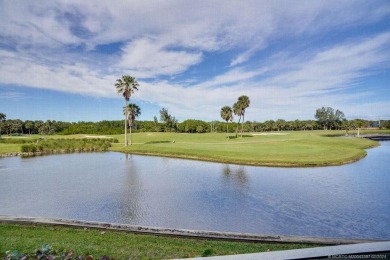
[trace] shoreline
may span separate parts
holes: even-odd
[[[252,139],[246,139],[231,141],[226,141],[224,134],[184,135],[173,133],[165,133],[154,137],[149,133],[135,134],[137,141],[132,145],[126,147],[119,143],[115,142],[106,150],[109,151],[148,156],[153,156],[210,162],[261,167],[296,168],[322,167],[337,166],[353,163],[367,157],[367,149],[381,146],[379,141],[370,140],[364,135],[360,138],[332,138],[324,136],[322,132],[314,134],[310,133],[300,132],[296,133],[288,133],[288,137],[277,137],[285,133],[266,133],[275,137],[261,137],[265,133],[260,133]],[[81,148],[65,149],[57,145],[59,149],[53,148],[49,151],[29,151],[21,152],[21,145],[13,144],[1,149],[0,158],[17,156],[28,157],[56,154],[91,152],[98,152],[103,150],[90,148],[86,150]],[[378,135],[382,136],[387,134],[371,134],[370,137]],[[118,138],[116,135],[111,138]]]
[[[319,237],[307,236],[279,235],[261,234],[230,232],[182,229],[145,226],[126,224],[93,221],[69,219],[64,219],[37,217],[28,217],[4,215],[0,215],[0,223],[4,223],[30,225],[40,224],[38,225],[60,226],[76,228],[91,228],[96,229],[121,231],[138,234],[145,234],[162,236],[207,239],[231,241],[266,243],[274,243],[287,244],[291,243],[296,244],[336,245],[389,241],[390,240],[355,238],[339,238]]]
[[[220,160],[211,158],[194,156],[180,155],[174,155],[162,153],[141,152],[133,151],[130,152],[126,151],[108,150],[112,152],[117,152],[125,154],[139,155],[146,156],[151,156],[168,158],[177,159],[191,160],[207,162],[226,164],[230,164],[246,166],[262,167],[281,168],[301,168],[322,167],[341,166],[356,162],[366,157],[367,153],[365,151],[365,154],[347,161],[339,162],[332,162],[320,164],[314,164],[307,163],[303,164],[293,163],[266,163],[251,161],[253,162],[246,162],[230,160]],[[378,147],[380,145],[366,148],[367,149]]]
[[[374,141],[377,142],[373,145],[363,149],[364,154],[348,160],[340,162],[328,162],[320,164],[316,163],[277,163],[269,162],[271,163],[263,162],[250,161],[230,160],[216,159],[207,157],[203,157],[187,155],[171,154],[167,153],[134,151],[126,151],[121,148],[119,150],[110,148],[109,151],[114,152],[119,152],[125,154],[130,154],[148,156],[152,156],[169,158],[180,159],[194,160],[199,161],[238,165],[260,167],[286,168],[299,168],[322,167],[341,166],[356,162],[360,160],[366,158],[367,154],[366,150],[381,146],[380,145],[379,141]]]
[[[110,152],[117,152],[125,154],[130,154],[148,156],[152,156],[168,158],[192,160],[208,162],[249,166],[260,167],[287,168],[300,168],[321,167],[340,166],[356,162],[366,157],[367,153],[365,150],[381,146],[378,140],[375,145],[368,147],[364,149],[364,154],[348,160],[340,162],[310,163],[294,163],[282,162],[278,163],[272,162],[266,162],[246,161],[226,159],[226,160],[222,158],[216,159],[215,158],[186,155],[174,154],[155,152],[130,151],[126,151],[121,149],[112,149],[112,146],[107,150]],[[106,151],[90,151],[82,152],[80,151],[68,152],[60,150],[55,152],[48,153],[38,152],[18,152],[4,153],[0,154],[0,158],[13,157],[17,156],[24,157],[45,156],[43,155],[60,154],[75,153],[82,154],[80,153],[101,152],[108,152]]]

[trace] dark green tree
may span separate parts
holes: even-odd
[[[165,125],[167,130],[168,128],[171,133],[172,129],[177,129],[177,123],[178,123],[175,117],[170,114],[166,108],[162,108],[160,111],[160,121],[162,121]]]
[[[334,127],[341,126],[341,122],[345,119],[345,116],[343,112],[339,110],[334,110],[333,108],[329,107],[323,107],[317,109],[315,114],[315,118],[319,121],[317,122],[322,126],[324,130],[332,129],[332,127]]]
[[[233,119],[233,111],[231,107],[229,106],[225,106],[221,108],[220,114],[223,120],[225,120],[227,123],[226,131],[228,135],[228,129],[229,121],[232,121]]]
[[[25,128],[28,129],[29,133],[30,134],[31,134],[31,130],[33,127],[34,126],[32,121],[27,120],[26,122],[25,120]]]
[[[277,127],[278,131],[282,131],[286,126],[286,121],[282,119],[278,119],[277,121],[276,119],[275,126]]]
[[[243,126],[245,119],[245,112],[246,108],[248,108],[250,104],[250,100],[248,96],[244,95],[238,98],[238,102],[241,108],[242,117],[241,132],[241,138],[243,134]]]
[[[0,140],[1,138],[1,127],[3,123],[4,120],[6,120],[6,115],[4,113],[0,113]]]

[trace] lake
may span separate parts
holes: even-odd
[[[367,150],[368,156],[358,162],[342,166],[311,168],[277,168],[244,166],[147,156],[129,155],[114,152],[53,155],[29,158],[10,157],[0,159],[0,214],[9,215],[88,220],[172,228],[288,235],[377,239],[390,239],[390,142],[381,142],[381,146]]]

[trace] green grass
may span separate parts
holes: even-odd
[[[19,152],[20,152],[21,146],[23,144],[6,144],[0,143],[0,154],[14,153]]]
[[[225,133],[190,134],[180,133],[133,133],[133,146],[123,147],[124,135],[113,135],[108,137],[120,139],[118,144],[112,144],[109,150],[129,153],[172,157],[230,163],[263,166],[295,166],[299,167],[337,165],[348,163],[361,159],[366,155],[365,149],[376,146],[378,142],[373,141],[362,138],[348,138],[330,137],[326,135],[344,135],[346,131],[301,131],[297,132],[278,132],[254,133],[266,135],[252,135],[247,133],[242,137],[234,138],[234,134],[229,134],[229,139]],[[0,153],[20,152],[21,145],[0,143]],[[65,138],[84,138],[86,135],[79,135],[61,136],[44,136],[48,139]],[[365,130],[360,133],[390,133],[390,130]],[[29,136],[29,138],[37,138],[40,136]],[[356,131],[350,131],[350,134],[356,134]],[[14,139],[23,137],[13,137]]]
[[[246,137],[228,139],[225,134],[187,134],[165,133],[137,133],[133,135],[133,145],[126,147],[123,146],[123,136],[116,136],[120,143],[113,145],[110,150],[139,154],[154,155],[211,161],[250,165],[267,166],[317,166],[338,165],[352,162],[364,157],[366,153],[365,149],[378,145],[377,142],[360,138],[349,138],[327,137],[323,135],[329,134],[329,131],[303,131],[299,132],[269,133],[263,133],[269,135],[250,135],[246,134]],[[344,131],[333,131],[330,133],[341,135],[345,133]],[[230,133],[230,137],[235,136]]]
[[[5,258],[5,251],[9,251],[17,250],[21,253],[34,253],[35,249],[39,249],[44,244],[49,244],[60,255],[71,249],[74,251],[73,256],[82,255],[93,255],[97,260],[101,255],[106,255],[120,259],[161,259],[180,258],[201,256],[207,249],[211,249],[214,255],[222,255],[252,253],[268,251],[273,251],[302,248],[314,247],[317,245],[297,244],[288,244],[237,242],[230,242],[218,240],[205,240],[189,238],[177,238],[149,235],[143,235],[107,230],[101,235],[102,231],[97,229],[84,229],[38,225],[37,226],[27,225],[8,224],[0,223],[0,258]]]

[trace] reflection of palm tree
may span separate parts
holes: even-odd
[[[245,187],[246,186],[248,182],[248,178],[247,176],[245,167],[241,166],[237,169],[236,170],[232,170],[229,165],[224,165],[223,172],[224,177],[225,177],[228,179],[232,179],[237,186],[241,189]]]
[[[124,221],[130,224],[134,224],[138,221],[141,214],[141,210],[143,209],[141,198],[142,198],[142,192],[143,188],[138,173],[136,165],[136,160],[134,160],[126,154],[125,157],[126,159],[124,163],[125,164],[124,171],[124,181],[122,182],[124,186],[124,196],[122,200],[120,200],[121,205],[119,208],[120,215],[119,218]]]
[[[245,185],[248,181],[247,174],[246,176],[245,168],[243,167],[241,167],[237,170],[236,175],[237,178],[236,178],[241,185]]]
[[[227,177],[229,177],[231,173],[231,169],[230,169],[229,165],[225,165],[223,170],[223,174]]]

